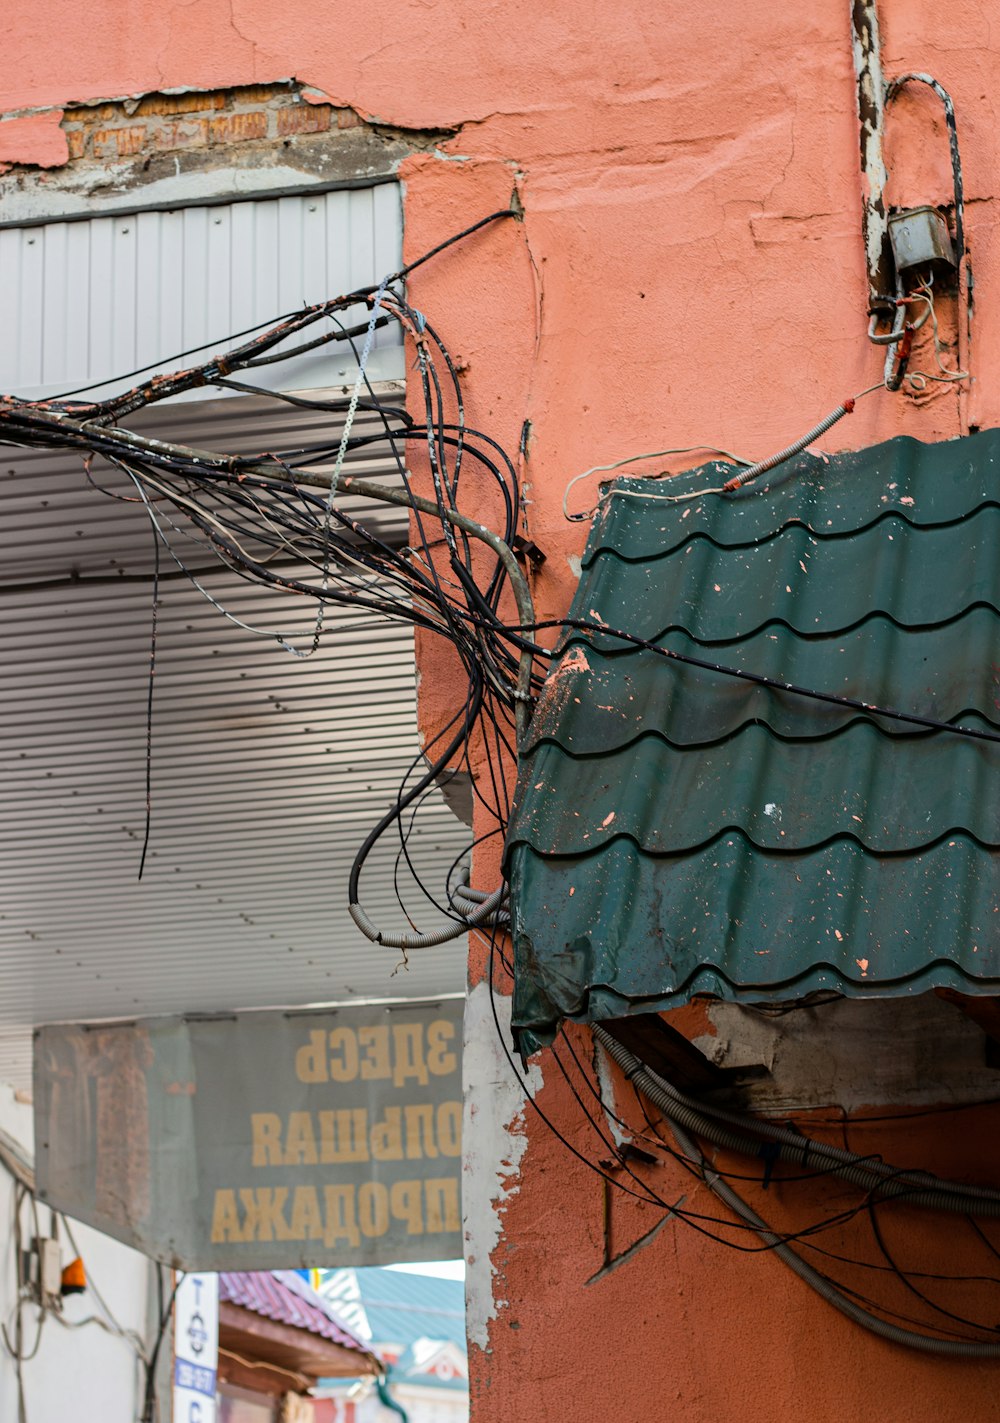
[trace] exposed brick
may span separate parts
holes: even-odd
[[[120,105],[109,103],[104,103],[93,105],[83,106],[69,111],[69,116],[72,120],[81,122],[85,127],[91,127],[97,125],[104,125],[122,117],[122,111]]]
[[[91,132],[91,143],[94,156],[100,158],[109,158],[118,156],[119,152],[117,140],[118,129],[97,128]]]
[[[291,97],[291,92],[287,86],[252,85],[240,87],[230,92],[237,103],[250,105],[257,104],[273,103],[285,97]]]
[[[223,109],[227,100],[225,94],[220,92],[191,92],[173,95],[161,94],[150,94],[142,98],[135,111],[138,116],[159,115],[167,116]]]
[[[315,106],[298,104],[287,108],[282,108],[277,111],[277,134],[282,137],[299,133],[308,133],[325,132],[330,128],[331,118],[331,108],[327,106]]]
[[[28,120],[5,121],[0,139],[0,161],[55,167],[66,161],[120,162],[156,152],[288,140],[296,135],[324,134],[332,128],[349,129],[365,125],[365,120],[350,107],[337,107],[323,91],[276,84],[174,94],[152,93],[133,99],[74,106],[62,115],[55,112]],[[29,136],[24,125],[34,125],[31,143],[21,141]],[[46,144],[40,147],[42,126],[46,126]]]
[[[211,142],[223,144],[263,138],[267,136],[268,122],[267,114],[259,110],[247,113],[235,113],[208,120],[208,129]]]
[[[123,157],[133,155],[141,151],[146,144],[146,127],[143,123],[125,128],[121,128],[114,131],[118,154]]]
[[[208,141],[208,121],[204,119],[182,120],[157,126],[153,131],[153,141],[156,148],[166,150],[187,147],[196,147],[205,146]]]

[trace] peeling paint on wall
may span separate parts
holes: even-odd
[[[596,1078],[607,1129],[615,1145],[620,1148],[630,1139],[623,1129],[615,1097],[614,1080],[611,1063],[605,1051],[595,1040],[593,1058]]]
[[[490,1346],[490,1323],[507,1303],[497,1292],[501,1273],[491,1258],[501,1239],[506,1204],[518,1193],[518,1171],[528,1143],[524,1117],[527,1097],[498,1040],[487,982],[480,982],[470,992],[466,1007],[464,1055],[463,1198],[466,1274],[467,1331],[469,1342],[485,1350]],[[510,1045],[510,998],[496,995],[496,1010],[505,1040]],[[526,1077],[532,1096],[542,1088],[542,1069],[532,1064]]]
[[[948,1003],[931,993],[910,999],[832,1000],[777,1013],[714,1001],[707,1009],[715,1034],[696,1037],[693,1044],[719,1066],[734,1070],[763,1067],[766,1075],[748,1081],[741,1095],[755,1112],[782,1112],[836,1105],[850,1111],[892,1103],[899,1108],[994,1099],[1000,1074],[987,1062],[985,1033]]]
[[[274,190],[297,190],[305,186],[378,182],[394,177],[401,162],[415,152],[433,148],[453,131],[406,132],[366,121],[352,106],[336,104],[320,92],[290,80],[207,90],[159,91],[86,103],[25,115],[0,115],[0,188],[5,221],[21,223],[107,210],[120,204],[164,207]]]
[[[22,163],[45,169],[57,167],[67,162],[69,154],[67,138],[60,125],[64,113],[60,108],[49,111],[0,120],[0,172],[6,171],[13,163]]]

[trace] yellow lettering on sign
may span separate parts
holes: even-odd
[[[364,1054],[361,1061],[360,1076],[365,1080],[387,1080],[391,1074],[389,1029],[385,1026],[371,1026],[358,1029],[358,1043]]]
[[[356,1248],[360,1246],[361,1240],[356,1211],[355,1190],[354,1185],[326,1185],[324,1189],[326,1216],[324,1242],[327,1247],[333,1247],[341,1239]]]
[[[403,1159],[402,1131],[402,1109],[397,1107],[386,1108],[383,1122],[373,1124],[371,1132],[371,1154],[373,1159],[381,1161],[395,1161]]]
[[[342,1027],[332,1030],[329,1034],[329,1076],[333,1081],[342,1082],[354,1081],[357,1077],[359,1064],[358,1043],[356,1036],[350,1028]]]
[[[421,1195],[421,1182],[418,1180],[395,1182],[390,1189],[390,1211],[393,1218],[406,1223],[408,1235],[423,1233],[423,1219]]]
[[[438,1106],[436,1115],[437,1135],[437,1143],[441,1155],[449,1157],[459,1157],[461,1151],[462,1104],[458,1101],[449,1101]]]
[[[328,1077],[326,1054],[326,1033],[322,1030],[314,1030],[310,1032],[308,1042],[297,1050],[295,1061],[296,1074],[300,1082],[312,1084],[326,1082]]]
[[[359,1162],[368,1160],[367,1112],[365,1108],[319,1112],[321,1161],[324,1165],[345,1162]]]
[[[446,1050],[446,1044],[451,1042],[455,1036],[456,1029],[454,1024],[444,1019],[436,1019],[429,1024],[427,1030],[428,1047],[427,1058],[427,1065],[430,1072],[436,1075],[446,1075],[456,1071],[458,1066],[457,1055],[452,1051]]]
[[[252,1146],[252,1166],[282,1165],[284,1160],[281,1145],[281,1119],[276,1113],[252,1113],[251,1118]]]
[[[220,1243],[229,1241],[240,1242],[244,1239],[235,1192],[231,1189],[222,1188],[215,1191],[211,1229],[211,1243]]]
[[[373,1238],[386,1234],[389,1226],[389,1194],[385,1185],[380,1182],[367,1182],[358,1189],[357,1206],[358,1218],[361,1230],[366,1237]]]
[[[290,1234],[295,1240],[324,1239],[325,1229],[316,1188],[312,1186],[297,1186],[294,1191],[290,1225]]]
[[[313,1129],[311,1114],[307,1111],[296,1111],[289,1114],[284,1153],[284,1164],[289,1165],[316,1165],[319,1161],[316,1139]]]
[[[461,1224],[459,1211],[458,1182],[453,1178],[439,1178],[425,1181],[426,1205],[426,1228],[428,1233],[437,1233],[459,1231]]]
[[[425,1086],[429,1083],[428,1073],[422,1050],[422,1025],[417,1023],[394,1026],[392,1030],[395,1050],[395,1059],[393,1069],[393,1083],[398,1088],[403,1087],[408,1080],[413,1079]]]
[[[284,1209],[289,1193],[286,1187],[240,1188],[240,1198],[244,1211],[243,1240],[249,1242],[285,1241],[292,1238],[288,1223],[284,1215]]]
[[[434,1109],[430,1104],[406,1106],[404,1110],[406,1133],[406,1159],[419,1159],[423,1156],[434,1159],[438,1154],[434,1141]]]

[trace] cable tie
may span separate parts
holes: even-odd
[[[776,1142],[763,1141],[760,1146],[758,1153],[764,1163],[764,1167],[762,1179],[762,1186],[765,1191],[770,1187],[775,1163],[780,1157],[780,1145]]]

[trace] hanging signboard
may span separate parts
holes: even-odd
[[[209,1017],[162,1018],[98,1025],[55,1025],[36,1029],[34,1047],[36,1160],[39,1196],[51,1205],[160,1260],[185,1269],[232,1270],[366,1265],[460,1257],[462,1250],[460,1200],[462,1000],[444,1000],[305,1012],[271,1012]]]
[[[174,1325],[173,1423],[216,1423],[216,1389],[218,1358],[218,1277],[211,1273],[185,1274],[178,1283],[175,1296]]]

